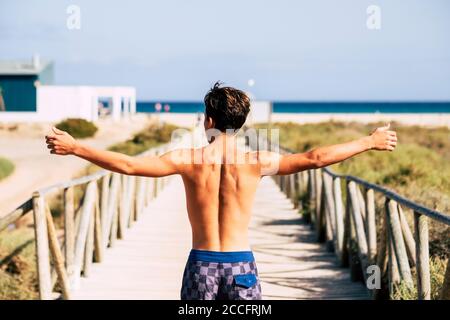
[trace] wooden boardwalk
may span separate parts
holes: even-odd
[[[185,198],[182,181],[176,176],[149,206],[132,228],[126,230],[124,240],[118,240],[113,248],[106,250],[104,262],[93,265],[89,277],[81,279],[80,288],[74,292],[74,299],[178,299],[183,269],[191,246],[191,235],[185,207]],[[272,179],[264,177],[257,192],[254,208],[254,213],[250,228],[250,239],[258,265],[264,299],[367,299],[368,295],[362,284],[351,282],[348,269],[337,268],[335,255],[327,252],[324,245],[315,243],[313,233],[308,225],[303,222],[291,203],[278,188]]]

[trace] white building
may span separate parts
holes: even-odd
[[[136,91],[134,87],[115,86],[111,87],[95,86],[61,86],[53,85],[53,66],[51,62],[41,61],[36,55],[31,62],[7,61],[0,61],[0,122],[50,122],[59,121],[66,118],[81,118],[91,121],[96,121],[100,117],[111,117],[117,121],[136,112]]]

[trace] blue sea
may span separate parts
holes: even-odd
[[[378,112],[381,113],[450,113],[450,102],[273,102],[273,112],[276,113],[374,113]],[[161,108],[160,112],[181,113],[189,113],[204,112],[204,102],[181,102],[159,101],[137,101],[137,112],[152,113],[157,112],[154,105],[160,104]]]

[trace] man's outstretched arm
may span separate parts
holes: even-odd
[[[265,171],[272,175],[284,175],[298,172],[309,169],[314,169],[324,167],[332,164],[337,163],[369,150],[393,151],[397,143],[397,139],[395,131],[390,131],[388,126],[378,128],[370,135],[345,143],[316,148],[310,151],[303,153],[280,155],[273,153],[267,153],[265,162],[266,166],[262,170],[263,176]]]
[[[110,151],[100,150],[81,144],[66,132],[53,127],[53,133],[46,136],[47,147],[50,149],[50,153],[60,155],[75,155],[108,170],[129,175],[135,175],[153,177],[158,177],[170,175],[178,173],[178,166],[172,161],[172,157],[170,152],[161,156],[139,157],[134,157],[119,153]]]

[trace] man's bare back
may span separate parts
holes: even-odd
[[[241,163],[237,161],[227,161],[226,157],[227,151],[221,146],[226,137],[203,148],[193,150],[196,158],[203,157],[203,164],[187,164],[181,173],[185,188],[188,216],[191,223],[194,249],[217,251],[232,251],[249,250],[248,235],[248,226],[251,214],[254,195],[261,177],[261,166],[259,161],[250,161],[249,157],[254,157],[254,153],[243,153],[243,151],[237,151],[236,158],[240,156],[246,160]],[[228,140],[234,140],[233,136]]]

